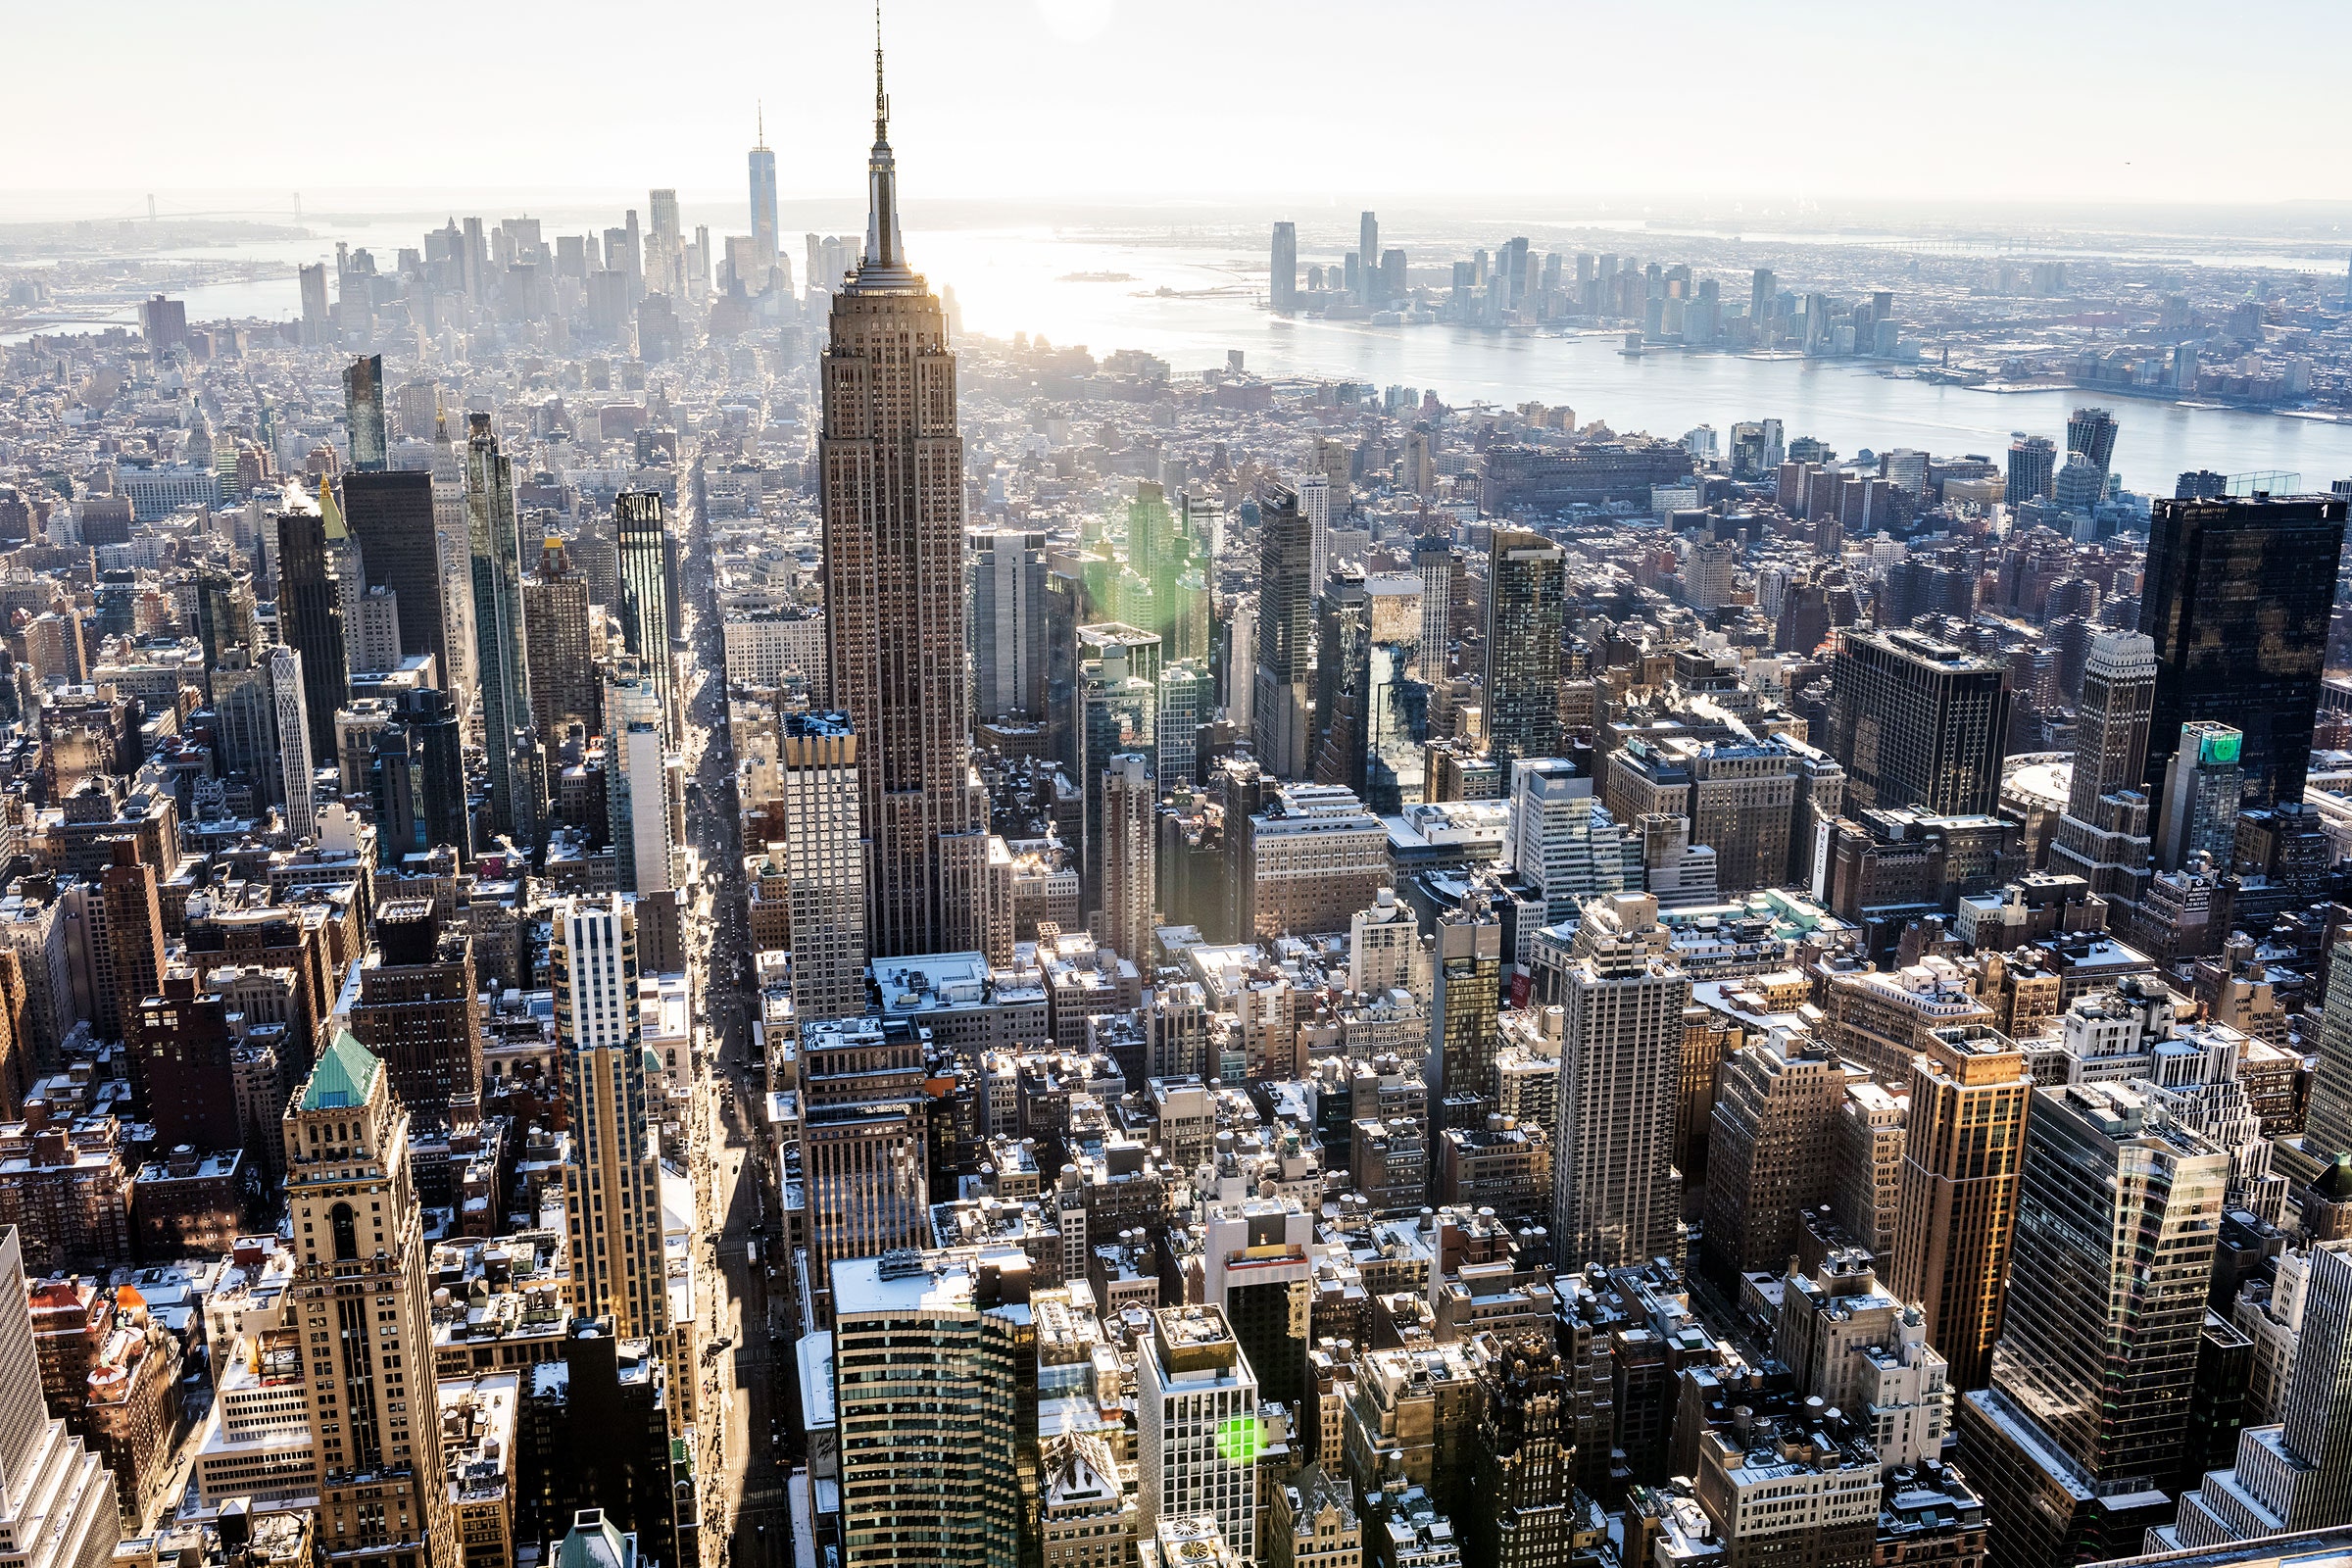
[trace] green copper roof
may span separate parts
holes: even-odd
[[[2328,1200],[2341,1200],[2352,1195],[2352,1153],[2338,1153],[2313,1184],[2313,1189]]]
[[[621,1532],[599,1510],[580,1510],[572,1528],[556,1547],[556,1568],[633,1568],[637,1558],[635,1535]]]
[[[366,1103],[381,1062],[347,1030],[342,1030],[315,1066],[304,1091],[301,1107],[305,1111],[361,1106]]]

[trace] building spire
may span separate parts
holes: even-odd
[[[757,147],[760,150],[765,150],[763,120],[763,100],[756,99],[756,133]]]
[[[887,138],[889,102],[884,85],[880,0],[875,1],[875,138],[869,157],[869,220],[863,257],[857,279],[882,285],[904,284],[913,278],[904,262],[895,188],[895,161]]]
[[[884,64],[880,0],[876,0],[875,9],[876,47],[875,52],[875,140],[878,145],[887,145],[888,98],[884,86]]]

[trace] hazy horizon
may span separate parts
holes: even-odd
[[[1502,0],[1475,9],[1196,0],[1179,11],[1121,0],[891,0],[886,9],[893,126],[907,201],[1043,200],[1100,205],[1220,202],[1737,202],[1756,212],[1864,203],[2237,209],[2352,202],[2339,116],[2326,93],[2280,93],[2276,60],[2339,58],[2352,43],[2352,7],[2286,0],[2236,7],[2230,31],[2269,40],[2263,51],[2183,48],[2213,24],[2211,10],[2164,0],[2123,10],[1992,1],[1954,25],[1942,14],[1835,0],[1764,14],[1720,0],[1658,11]],[[332,193],[530,189],[581,198],[670,185],[695,201],[738,196],[760,103],[786,199],[859,199],[872,109],[872,10],[858,2],[737,11],[695,28],[649,26],[641,11],[609,3],[485,8],[439,31],[385,28],[379,14],[255,0],[222,24],[188,30],[157,0],[121,6],[122,37],[173,35],[174,48],[110,54],[113,90],[144,114],[91,116],[85,73],[50,69],[21,74],[17,123],[74,127],[15,164],[0,216],[30,210],[36,196],[213,192]],[[12,22],[25,62],[63,61],[87,48],[83,19],[54,8]],[[250,136],[188,135],[233,100]],[[485,165],[530,180],[435,178]]]

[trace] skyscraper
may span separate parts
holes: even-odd
[[[906,1017],[864,1014],[800,1026],[805,1098],[803,1158],[807,1247],[805,1286],[820,1322],[831,1312],[831,1269],[838,1262],[920,1247],[930,1236],[924,1040]]]
[[[1421,583],[1421,626],[1418,644],[1418,659],[1422,681],[1433,684],[1444,681],[1448,671],[1451,601],[1456,564],[1450,544],[1443,535],[1434,533],[1422,536],[1414,546],[1413,564]]]
[[[1775,1029],[1734,1053],[1718,1067],[1706,1160],[1703,1241],[1707,1269],[1719,1281],[1737,1282],[1747,1271],[1776,1269],[1795,1251],[1801,1218],[1828,1199],[1832,1143],[1847,1083],[1847,1070],[1828,1045],[1803,1030]]]
[[[574,1314],[612,1317],[620,1336],[667,1340],[670,1324],[663,1257],[661,1175],[638,1004],[638,952],[634,902],[620,895],[559,900],[552,913],[551,965],[563,1087],[572,1133],[565,1195]],[[693,1370],[671,1367],[673,1377]]]
[[[126,1040],[138,1022],[143,999],[159,993],[165,965],[166,946],[155,867],[138,859],[137,840],[127,835],[106,841],[113,859],[100,873],[84,929],[92,971],[90,1032],[103,1041]]]
[[[279,623],[284,640],[303,657],[306,723],[311,754],[315,757],[334,757],[336,750],[334,714],[350,704],[351,694],[346,663],[346,631],[340,607],[340,588],[329,555],[325,516],[315,508],[288,506],[278,516]]]
[[[2174,1509],[2165,1490],[2182,1452],[2230,1160],[2227,1152],[2172,1120],[2137,1085],[2098,1083],[2038,1090],[2026,1124],[2026,1150],[2005,1316],[1988,1388],[1965,1395],[1957,1410],[1962,1462],[1986,1503],[1990,1559],[2006,1568],[2046,1568],[2130,1554]]]
[[[1483,704],[1490,750],[1497,766],[1506,770],[1515,760],[1559,756],[1561,735],[1558,713],[1561,650],[1565,598],[1565,551],[1534,532],[1497,528],[1491,536]]]
[[[1154,1530],[1162,1519],[1211,1515],[1236,1563],[1255,1562],[1256,1463],[1259,1449],[1258,1381],[1222,1310],[1213,1304],[1162,1307],[1152,1313],[1151,1334],[1138,1345],[1138,1535]]]
[[[2103,499],[2111,470],[2113,450],[2118,427],[2115,417],[2108,410],[2097,408],[2080,408],[2071,413],[2067,428],[2067,448],[2069,455],[2082,457],[2097,469],[2101,495]]]
[[[2085,877],[2095,894],[2115,904],[2136,904],[2147,885],[2151,850],[2149,797],[2142,785],[2157,669],[2152,641],[2137,632],[2105,632],[2092,639],[2078,713],[2077,739],[2068,806],[2057,826],[2051,852],[2053,868]]]
[[[410,733],[412,751],[411,787],[414,812],[421,827],[420,850],[446,845],[457,851],[463,862],[471,857],[463,754],[461,718],[444,693],[427,687],[401,694],[398,710],[400,722]]]
[[[1348,566],[1328,577],[1317,603],[1316,672],[1313,718],[1312,777],[1318,782],[1363,790],[1369,724],[1370,636],[1371,608],[1361,571]]]
[[[837,1309],[833,1329],[844,1568],[1015,1568],[1023,1535],[1020,1454],[1024,1381],[1034,1378],[1036,1329],[1028,1259],[1018,1249],[1008,1247],[897,1252],[843,1261],[835,1270]]]
[[[2055,444],[2047,437],[2015,432],[2008,454],[2005,499],[2012,508],[2027,500],[2049,497],[2053,492],[2056,467]]]
[[[421,1127],[450,1126],[452,1102],[476,1102],[482,1081],[480,1000],[475,989],[471,934],[454,922],[445,928],[429,899],[389,899],[377,908],[372,949],[360,967],[360,997],[350,1011],[352,1033],[389,1069],[395,1094]]]
[[[517,849],[528,855],[537,849],[544,809],[544,770],[540,741],[530,715],[527,656],[520,586],[521,573],[512,472],[486,412],[468,415],[466,484],[477,649],[493,829],[511,836]]]
[[[28,1304],[22,1242],[14,1226],[0,1233],[0,1542],[7,1543],[9,1562],[28,1568],[105,1568],[122,1537],[115,1477],[99,1456],[67,1430],[65,1420],[51,1417],[44,1396],[43,1373]]]
[[[351,467],[362,472],[381,471],[387,466],[387,437],[380,356],[370,355],[356,358],[343,372]]]
[[[1380,269],[1379,228],[1376,213],[1364,210],[1359,220],[1359,261],[1360,302],[1368,307],[1376,307],[1383,302]]]
[[[764,144],[763,108],[759,115],[758,143],[749,153],[750,220],[754,258],[760,271],[756,281],[764,289],[768,274],[779,259],[776,167],[774,153]]]
[[[2155,642],[2158,670],[2146,774],[2151,792],[2160,785],[2184,722],[2201,719],[2224,721],[2241,730],[2247,806],[2269,806],[2302,801],[2347,508],[2343,497],[2255,498],[2155,501],[2138,625]]]
[[[974,716],[982,723],[1007,720],[1035,722],[1046,717],[1044,693],[1046,568],[1047,534],[1019,529],[978,529],[972,534],[973,587],[971,604]]]
[[[791,983],[795,1016],[804,1023],[858,1016],[866,1005],[865,848],[860,829],[858,738],[848,713],[836,712],[787,714],[779,757],[779,793],[791,949]]]
[[[410,470],[345,474],[342,483],[342,523],[356,542],[368,586],[390,587],[396,598],[402,647],[408,652],[434,655],[437,667],[446,670],[451,636],[439,564],[441,549],[437,526],[441,488],[434,473]],[[456,491],[456,505],[464,507],[463,480]],[[331,557],[334,541],[330,536],[321,546]],[[342,690],[348,692],[348,669],[344,669]],[[349,627],[341,626],[337,636],[348,638]],[[281,580],[287,568],[281,557]]]
[[[1310,714],[1309,674],[1313,666],[1312,529],[1294,490],[1276,484],[1260,498],[1260,578],[1255,648],[1257,666],[1250,706],[1252,749],[1260,764],[1277,778],[1304,779],[1309,765]]]
[[[476,638],[472,601],[471,545],[464,455],[450,439],[445,411],[436,393],[430,476],[431,521],[438,580],[439,622],[430,641],[413,641],[411,627],[425,624],[402,603],[403,649],[435,654],[439,683],[461,715],[467,711],[476,686]],[[406,581],[416,575],[413,564],[398,565]],[[600,602],[612,602],[609,584],[606,588]]]
[[[619,611],[626,650],[637,658],[642,674],[651,681],[660,704],[662,731],[665,741],[676,739],[674,673],[670,645],[668,584],[665,568],[666,536],[662,499],[657,491],[623,492],[615,498],[613,513],[617,541]]]
[[[1155,843],[1157,791],[1151,758],[1133,752],[1111,756],[1102,778],[1102,901],[1103,923],[1099,935],[1113,952],[1135,963],[1140,972],[1151,965],[1156,913]]]
[[[1481,1365],[1484,1412],[1474,1446],[1471,1517],[1464,1523],[1481,1561],[1496,1568],[1545,1568],[1568,1559],[1577,1465],[1571,1391],[1550,1334],[1521,1332],[1498,1338],[1498,1354]]]
[[[869,220],[861,262],[832,297],[829,341],[822,368],[823,425],[820,443],[830,690],[859,735],[861,813],[868,844],[868,940],[874,956],[979,949],[984,945],[987,840],[984,802],[970,769],[963,589],[962,443],[957,428],[955,362],[939,299],[905,262],[880,47],[876,50],[875,137],[869,157]]]
[[[1276,221],[1272,228],[1269,308],[1278,313],[1288,314],[1296,310],[1298,295],[1297,224],[1291,221]]]
[[[2137,632],[2104,632],[2092,639],[2078,714],[2077,735],[2068,814],[2087,819],[2098,797],[2118,788],[2137,788],[2143,779],[2156,673],[2154,643]]]
[[[1545,922],[1570,921],[1589,899],[1627,890],[1627,833],[1595,796],[1592,781],[1566,759],[1545,758],[1513,761],[1508,770],[1508,807],[1504,850],[1510,868],[1544,900]]]
[[[1370,643],[1363,672],[1363,793],[1366,806],[1378,814],[1392,815],[1424,802],[1427,786],[1427,744],[1429,737],[1430,684],[1417,662],[1416,643],[1401,641]]]
[[[298,266],[298,283],[302,317],[302,341],[307,346],[318,346],[332,342],[335,337],[323,262]]]
[[[2304,1148],[2322,1158],[2352,1152],[2352,944],[2339,943],[2330,949],[2316,1070],[2308,1101]]]
[[[1564,1061],[1554,1152],[1553,1246],[1555,1266],[1567,1271],[1594,1261],[1613,1268],[1681,1254],[1679,1200],[1674,1173],[1683,1012],[1690,982],[1668,955],[1669,937],[1650,896],[1625,892],[1587,903],[1560,1000],[1565,1009]]]
[[[1335,490],[1327,474],[1310,471],[1300,476],[1297,489],[1298,505],[1308,525],[1310,568],[1309,573],[1310,594],[1318,597],[1325,591],[1331,568],[1331,523]],[[1343,498],[1347,491],[1340,489],[1337,494]]]
[[[1909,630],[1873,631],[1849,628],[1841,632],[1833,666],[1829,749],[1846,770],[1848,797],[1856,807],[1915,807],[1934,814],[1990,814],[1996,810],[2011,707],[2009,666]]]
[[[2015,1045],[1985,1025],[1958,1025],[1936,1030],[1927,1053],[1912,1058],[1909,1116],[1903,1150],[1889,1275],[1894,1296],[1923,1306],[1930,1341],[1946,1356],[1953,1388],[1964,1391],[1984,1386],[1993,1345],[2000,1333],[2032,1076]]]
[[[1075,697],[1078,755],[1076,776],[1081,793],[1079,833],[1082,907],[1091,912],[1102,908],[1105,776],[1112,759],[1123,752],[1150,756],[1155,748],[1160,643],[1155,635],[1115,621],[1078,627],[1079,678]]]
[[[590,649],[590,596],[588,580],[572,566],[563,540],[549,536],[543,543],[537,574],[522,585],[532,718],[545,744],[560,744],[569,724],[601,727],[601,704],[596,671]]]
[[[230,652],[255,643],[254,602],[249,581],[210,566],[197,569],[192,583],[196,605],[196,629],[208,667],[217,667]],[[320,492],[322,500],[332,501],[323,483]]]
[[[649,189],[648,223],[645,239],[643,264],[647,292],[665,295],[676,301],[684,295],[682,244],[683,237],[677,193],[674,188]]]
[[[295,1269],[284,1298],[284,1322],[299,1332],[315,1453],[318,1535],[332,1561],[376,1564],[410,1561],[423,1568],[454,1568],[463,1559],[444,1468],[420,1209],[410,1176],[411,1119],[379,1059],[344,1030],[318,1061],[280,1119]]]
[[[316,831],[315,767],[307,727],[308,709],[302,654],[296,649],[280,646],[270,649],[265,662],[271,704],[279,773],[277,786],[289,829],[298,837],[309,837]]]
[[[2278,1424],[2250,1427],[2240,1433],[2235,1466],[2206,1474],[2202,1486],[2182,1498],[2177,1524],[2150,1533],[2146,1551],[2205,1546],[2269,1535],[2338,1526],[2352,1520],[2352,1243],[2339,1240],[2314,1245],[2309,1253],[2298,1338]]]
[[[221,996],[199,986],[197,975],[185,966],[173,965],[161,977],[159,993],[143,1000],[135,1020],[126,1020],[128,1060],[133,1090],[162,1149],[183,1144],[212,1152],[243,1146],[232,1055],[234,1044]]]
[[[1215,712],[1209,675],[1201,661],[1190,660],[1180,662],[1164,662],[1158,673],[1154,716],[1155,742],[1154,775],[1171,786],[1195,778],[1200,729]]]
[[[1434,1102],[1432,1126],[1481,1131],[1494,1104],[1495,1056],[1500,1044],[1499,1021],[1502,927],[1483,895],[1466,895],[1464,906],[1439,913],[1432,969],[1434,983],[1428,1052],[1423,1077]]]
[[[658,697],[651,683],[624,661],[619,675],[607,686],[604,698],[606,716],[605,756],[608,828],[614,848],[616,884],[620,892],[651,895],[677,885],[679,845],[673,842],[666,751]]]
[[[2210,857],[2216,871],[2229,869],[2233,857],[2237,822],[2243,798],[2242,732],[2229,724],[2211,719],[2185,722],[2165,769],[2155,840],[2156,861],[2165,870],[2180,870],[2198,853]]]

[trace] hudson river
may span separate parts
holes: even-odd
[[[1730,355],[1658,352],[1627,358],[1614,337],[1539,337],[1444,326],[1395,327],[1274,317],[1257,306],[1264,265],[1258,244],[1233,232],[1106,237],[1042,227],[911,229],[908,253],[935,284],[953,288],[966,330],[1004,338],[1020,330],[1093,350],[1145,349],[1186,373],[1220,365],[1238,348],[1250,370],[1266,374],[1314,374],[1435,390],[1447,404],[1545,402],[1623,430],[1674,435],[1708,422],[1726,439],[1733,421],[1777,416],[1790,437],[1816,435],[1841,454],[1902,447],[2000,457],[2016,429],[2062,438],[2070,408],[2103,402],[2121,422],[2114,463],[2131,488],[2167,496],[2181,469],[2295,472],[2307,490],[2352,475],[2352,425],[2080,391],[1994,394],[1881,375],[1869,361],[1752,360]],[[295,264],[334,255],[325,220],[312,219],[315,236],[172,253],[192,263],[243,261],[260,269],[250,279],[198,284],[183,291],[191,321],[230,316],[287,319],[298,311]],[[370,215],[334,230],[388,269],[439,220]],[[549,216],[548,234],[586,228],[588,214]],[[789,233],[784,248],[804,285],[804,247]],[[126,299],[116,318],[136,320]]]

